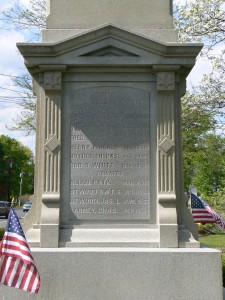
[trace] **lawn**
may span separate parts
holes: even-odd
[[[225,234],[220,234],[222,235],[216,234],[218,235],[213,235],[203,236],[199,237],[199,241],[206,246],[212,248],[218,248],[224,250],[225,253]]]

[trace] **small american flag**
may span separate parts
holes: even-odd
[[[195,223],[213,223],[219,226],[220,228],[225,229],[225,221],[221,219],[221,217],[205,202],[195,195],[193,194],[191,194],[191,203],[192,213],[194,220]]]
[[[7,286],[16,288],[33,293],[38,293],[40,285],[40,278],[31,253],[21,226],[18,217],[12,207],[10,210],[5,233],[2,242],[0,250],[1,257],[0,272],[0,282]]]

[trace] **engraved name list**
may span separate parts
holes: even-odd
[[[109,87],[100,89],[96,88],[76,91],[75,95],[71,96],[71,155],[70,174],[71,178],[70,189],[70,206],[77,219],[106,220],[149,220],[150,214],[149,144],[149,93],[134,89],[132,93],[126,88],[117,88]]]

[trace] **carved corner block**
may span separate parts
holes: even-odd
[[[166,153],[170,151],[174,146],[174,142],[170,139],[167,137],[166,137],[162,140],[163,141],[159,143],[159,147]]]
[[[45,72],[44,75],[44,89],[47,91],[57,91],[61,90],[61,72]]]
[[[54,137],[50,138],[45,144],[46,148],[51,152],[53,152],[60,147],[60,144],[58,140]]]
[[[175,73],[173,72],[158,72],[157,75],[157,90],[160,91],[171,91],[175,90]]]

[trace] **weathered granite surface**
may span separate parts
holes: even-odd
[[[35,91],[38,97],[37,112],[37,154],[35,207],[31,212],[32,225],[29,218],[25,220],[25,227],[32,246],[48,247],[90,245],[101,244],[158,247],[197,247],[198,243],[192,237],[196,230],[187,207],[182,188],[180,106],[180,98],[185,92],[185,79],[194,64],[196,56],[201,48],[200,44],[164,44],[114,26],[108,25],[58,43],[18,44],[19,49],[24,56],[27,67],[35,79]]]
[[[63,1],[57,0],[52,1],[48,0],[47,7],[47,28],[43,32],[43,42],[56,42],[85,32],[88,30],[104,25],[104,26],[109,24],[120,27],[151,38],[164,42],[177,42],[177,35],[173,28],[172,4],[172,0],[157,0],[159,1],[142,0],[138,1],[134,0],[84,0],[67,0],[66,6]]]
[[[221,274],[218,270],[221,266],[220,255],[218,251],[211,249],[156,249],[118,248],[114,249],[110,248],[96,248],[70,249],[66,248],[52,249],[42,249],[32,249],[41,277],[41,287],[38,295],[32,296],[38,300],[79,300],[83,299],[88,300],[157,300],[187,300],[192,299],[197,300],[223,300],[223,294]],[[10,300],[15,299],[22,300],[26,300],[28,296],[25,292],[15,289],[2,286],[2,292],[4,296],[4,300]]]
[[[183,191],[181,124],[181,97],[185,94],[186,79],[202,46],[201,44],[179,44],[172,23],[171,1],[165,0],[119,0],[76,0],[58,1],[48,1],[47,28],[43,33],[43,43],[17,45],[33,78],[34,91],[37,96],[37,133],[35,179],[35,189],[32,208],[24,221],[23,227],[35,258],[42,280],[41,289],[37,299],[47,300],[85,300],[156,300],[222,299],[221,256],[219,251],[202,249],[197,241],[197,229],[193,222]],[[23,292],[3,287],[4,299],[22,300],[27,297]]]

